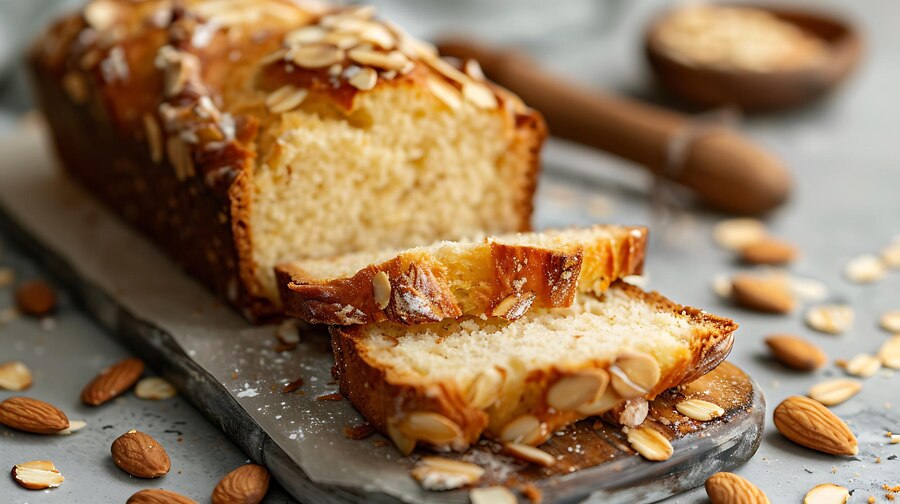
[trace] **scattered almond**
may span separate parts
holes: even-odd
[[[16,482],[21,486],[27,489],[34,490],[39,490],[59,487],[64,480],[64,478],[51,461],[30,461],[24,463],[15,465],[12,470],[12,474]]]
[[[890,434],[890,444],[900,444],[900,434]]]
[[[69,427],[69,420],[63,412],[49,403],[26,397],[11,397],[0,403],[0,423],[20,431],[43,434],[54,434]]]
[[[152,400],[164,400],[175,396],[178,392],[173,385],[166,380],[160,377],[147,377],[140,380],[135,387],[135,395],[141,399]]]
[[[509,455],[528,462],[545,467],[550,467],[556,463],[556,459],[550,454],[543,450],[531,446],[518,443],[506,443],[504,446],[504,452]]]
[[[849,261],[845,266],[844,273],[847,278],[853,282],[860,283],[870,283],[878,281],[885,277],[887,270],[885,265],[879,256],[869,255],[863,255]]]
[[[858,451],[858,442],[853,434],[844,422],[820,403],[809,398],[800,396],[793,396],[786,399],[775,409],[773,418],[777,429],[788,439],[803,446],[825,453],[836,455],[856,455]]]
[[[724,248],[731,250],[738,251],[756,242],[763,240],[769,235],[765,225],[759,220],[748,218],[737,218],[722,221],[716,225],[713,231],[713,235],[715,242]]]
[[[846,488],[832,484],[821,484],[816,486],[807,493],[803,500],[803,504],[845,504],[849,499],[850,494]]]
[[[765,341],[775,358],[784,365],[800,371],[814,371],[827,363],[828,358],[824,351],[814,343],[796,336],[785,334],[776,334],[766,337]]]
[[[855,312],[852,308],[846,305],[827,304],[813,307],[806,312],[805,320],[808,326],[815,330],[826,333],[835,334],[839,334],[844,332],[852,326],[854,319]]]
[[[881,367],[881,361],[879,358],[863,353],[859,353],[847,362],[845,369],[849,374],[865,378],[870,377],[879,371]]]
[[[756,486],[747,480],[735,474],[727,472],[720,472],[711,476],[706,480],[705,485],[706,492],[712,504],[771,504],[766,495]]]
[[[15,281],[15,274],[13,269],[8,267],[0,267],[0,288],[5,287],[12,285]]]
[[[883,329],[892,333],[900,334],[900,310],[891,310],[882,314],[879,319],[880,325]]]
[[[111,450],[114,463],[122,470],[134,476],[145,478],[155,478],[167,474],[171,466],[170,460],[165,450],[149,435],[132,429],[118,438],[112,443]]]
[[[793,276],[791,276],[788,281],[792,294],[798,299],[802,301],[819,302],[827,298],[829,294],[828,289],[822,282],[813,279]]]
[[[663,461],[669,459],[673,453],[673,448],[669,440],[658,431],[649,427],[640,427],[636,428],[627,428],[626,432],[628,441],[632,448],[646,459],[653,461]]]
[[[889,339],[884,343],[879,351],[878,356],[884,366],[891,369],[900,369],[900,334],[899,334]]]
[[[16,305],[21,313],[36,317],[42,317],[51,313],[56,307],[56,295],[54,290],[50,285],[42,281],[36,280],[22,283],[17,288],[15,294]]]
[[[883,262],[887,267],[896,269],[900,268],[900,239],[896,239],[881,251],[881,258]]]
[[[17,361],[9,361],[4,363],[0,364],[0,389],[15,391],[21,391],[26,389],[32,385],[32,376],[30,371],[24,363]]]
[[[377,307],[383,311],[388,305],[390,301],[392,287],[387,273],[383,271],[379,271],[374,275],[372,280],[373,288],[373,297]]]
[[[197,502],[182,495],[170,491],[159,489],[146,489],[137,492],[130,497],[125,504],[198,504]]]
[[[732,279],[732,296],[736,303],[746,308],[757,311],[769,313],[788,313],[794,310],[796,302],[786,278],[780,275],[769,274],[763,275],[739,274]]]
[[[676,410],[683,415],[698,421],[709,421],[724,415],[725,411],[721,406],[707,401],[696,399],[683,401],[676,404]]]
[[[265,467],[255,464],[248,464],[237,468],[222,478],[215,488],[212,494],[212,504],[257,504],[262,501],[269,487],[270,475]]]
[[[495,487],[476,488],[470,491],[469,496],[471,504],[516,504],[518,501],[517,497],[507,488],[502,486],[493,486]]]
[[[713,278],[712,287],[713,291],[719,296],[725,299],[730,299],[732,296],[732,281],[726,274],[720,274]]]
[[[842,403],[859,393],[862,388],[862,384],[858,380],[844,379],[833,379],[815,385],[809,389],[808,396],[826,406],[834,406]]]
[[[741,249],[741,259],[745,262],[752,264],[765,265],[782,265],[787,264],[795,260],[798,254],[796,247],[788,242],[782,240],[771,238],[766,238],[749,244]]]
[[[412,469],[411,474],[425,490],[438,491],[449,490],[476,484],[484,474],[485,470],[476,464],[432,456],[426,456]]]
[[[374,426],[367,422],[353,426],[345,426],[343,429],[343,433],[346,438],[356,440],[364,439],[374,434],[376,430]]]
[[[81,395],[82,402],[87,405],[98,406],[120,395],[128,390],[137,382],[144,370],[144,363],[139,358],[126,358],[103,371],[84,388]]]
[[[83,428],[87,425],[85,421],[77,420],[69,420],[69,427],[65,429],[59,431],[54,434],[61,435],[69,435]]]

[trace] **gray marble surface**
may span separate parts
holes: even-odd
[[[540,190],[537,222],[540,226],[607,221],[650,224],[655,230],[648,263],[650,286],[679,301],[733,317],[742,325],[731,359],[759,380],[772,407],[789,395],[803,393],[818,380],[843,374],[832,365],[812,375],[792,373],[768,360],[761,339],[772,332],[795,332],[818,342],[833,358],[848,358],[859,352],[874,352],[888,336],[875,323],[880,312],[900,306],[900,272],[879,283],[860,287],[841,278],[842,264],[855,255],[876,251],[900,232],[900,154],[898,145],[900,32],[895,29],[900,10],[898,2],[871,1],[853,3],[855,17],[867,35],[868,58],[853,80],[831,100],[793,113],[748,119],[744,125],[746,131],[786,160],[798,181],[794,199],[768,219],[774,232],[797,243],[805,253],[793,271],[828,284],[833,298],[851,303],[858,317],[852,330],[841,336],[818,335],[804,327],[800,313],[785,317],[759,315],[732,307],[715,296],[709,286],[714,275],[745,269],[711,243],[711,227],[720,217],[695,209],[683,221],[678,241],[661,239],[674,224],[656,225],[644,199],[643,180],[615,160],[554,144],[547,150],[548,171]],[[23,319],[0,328],[0,360],[17,359],[27,362],[37,373],[34,393],[66,408],[71,418],[89,420],[93,428],[66,439],[64,443],[0,430],[0,464],[11,465],[11,460],[41,458],[53,459],[69,478],[62,491],[23,494],[8,478],[0,479],[0,495],[4,502],[124,502],[126,496],[147,483],[135,481],[114,467],[108,455],[109,443],[122,432],[135,427],[160,438],[174,459],[188,461],[164,481],[167,489],[206,496],[220,476],[247,459],[225,436],[179,398],[151,404],[128,395],[100,410],[82,408],[75,399],[84,383],[69,376],[87,376],[127,352],[75,309],[66,297],[53,328]],[[900,404],[895,393],[900,377],[884,372],[867,380],[861,395],[833,410],[849,422],[861,441],[861,456],[852,459],[823,456],[795,446],[781,438],[770,424],[758,455],[738,472],[762,487],[775,502],[800,502],[805,491],[818,483],[833,482],[855,490],[852,502],[865,502],[867,495],[881,496],[881,484],[898,484],[900,445],[886,445],[884,430],[900,431]],[[651,96],[638,54],[639,28],[659,2],[638,2],[610,29],[562,47],[555,41],[527,40],[546,64],[578,80],[624,94]],[[40,274],[27,257],[4,243],[0,265],[12,265],[23,279]],[[674,498],[670,502],[704,502],[702,489]],[[287,502],[285,495],[274,488],[265,502]],[[9,289],[1,289],[0,309],[10,305]],[[597,178],[569,174],[578,173],[597,172]]]

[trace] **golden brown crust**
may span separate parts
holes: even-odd
[[[597,369],[607,370],[612,362],[585,362],[581,369],[546,369],[530,371],[516,389],[507,405],[493,406],[487,410],[474,407],[466,398],[468,393],[449,383],[432,384],[389,375],[390,370],[380,367],[368,356],[364,342],[366,326],[332,326],[330,330],[341,392],[381,432],[388,433],[388,424],[414,412],[431,412],[439,414],[456,423],[464,434],[464,439],[455,446],[436,446],[441,449],[451,448],[459,449],[477,441],[481,434],[496,439],[501,437],[504,426],[524,415],[531,415],[540,421],[545,436],[535,439],[537,445],[551,433],[588,415],[573,411],[559,411],[548,406],[545,396],[550,387],[566,374]],[[633,298],[652,305],[658,310],[671,312],[690,319],[696,325],[694,343],[688,355],[676,365],[666,369],[655,387],[642,397],[649,399],[672,387],[692,381],[713,369],[727,357],[737,325],[733,321],[674,303],[655,292],[648,293],[619,281],[617,288],[623,289]]]
[[[342,78],[336,87],[326,69],[304,69],[270,56],[285,47],[285,35],[297,28],[326,19],[289,0],[218,2],[191,0],[175,3],[152,0],[137,2],[94,0],[82,11],[56,22],[35,44],[30,54],[30,68],[38,101],[48,119],[57,151],[66,171],[98,196],[104,203],[158,242],[179,264],[253,319],[278,313],[277,300],[267,299],[254,256],[251,223],[255,163],[264,145],[260,126],[280,119],[283,114],[266,110],[265,93],[286,85],[311,88],[314,99],[350,110],[359,91]],[[492,89],[498,103],[497,114],[509,114],[514,137],[533,154],[521,171],[530,181],[522,183],[520,230],[527,229],[540,148],[544,133],[539,114],[522,106],[515,97],[486,83],[473,83]],[[438,76],[437,63],[427,64],[417,61],[411,73],[390,80],[382,72],[377,86],[424,85],[423,79]],[[232,7],[253,10],[253,16],[226,10]]]
[[[392,259],[368,266],[348,277],[320,279],[311,277],[299,262],[276,267],[276,277],[285,314],[313,323],[347,325],[386,321],[410,325],[440,321],[445,318],[455,318],[463,314],[498,316],[511,320],[521,317],[532,307],[557,308],[571,306],[577,291],[604,291],[615,279],[642,273],[647,241],[647,229],[640,227],[595,226],[609,232],[587,244],[572,242],[544,247],[502,243],[490,239],[478,244],[464,245],[457,263],[443,263],[427,251],[403,252]],[[389,282],[388,296],[379,301],[373,286],[379,273]]]

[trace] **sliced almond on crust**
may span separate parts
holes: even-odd
[[[856,395],[862,388],[862,384],[856,380],[840,378],[826,381],[815,385],[809,389],[808,396],[826,406],[834,406],[842,403]]]
[[[429,90],[442,102],[449,108],[452,110],[458,110],[462,105],[462,100],[460,92],[454,87],[442,79],[433,76],[429,76],[426,81]]]
[[[502,428],[500,435],[502,441],[514,443],[520,443],[534,446],[540,444],[548,436],[548,429],[546,424],[542,422],[536,417],[528,414],[524,414],[511,421]]]
[[[609,370],[611,385],[622,398],[628,399],[646,395],[655,387],[659,380],[661,372],[658,362],[651,355],[643,353],[630,353],[619,356]]]
[[[373,297],[377,307],[383,311],[388,305],[390,301],[392,287],[387,273],[383,271],[378,271],[373,277],[372,281],[373,293]]]
[[[474,104],[480,108],[489,110],[497,108],[499,104],[495,94],[487,85],[472,81],[463,85],[462,92],[464,99]]]
[[[669,440],[658,431],[649,427],[640,427],[636,428],[628,428],[626,432],[628,441],[632,448],[646,459],[652,461],[663,461],[669,459],[673,453],[673,448]]]
[[[377,83],[378,77],[377,73],[374,69],[367,67],[361,68],[348,79],[348,83],[355,88],[363,91],[367,91],[373,89]]]
[[[14,465],[12,470],[12,474],[16,482],[21,486],[27,489],[36,490],[59,487],[64,480],[64,478],[51,461],[31,461]]]
[[[0,364],[0,389],[15,391],[21,391],[26,389],[32,385],[32,375],[29,369],[24,363],[17,361],[11,361]]]
[[[325,38],[329,31],[322,27],[313,25],[305,26],[287,33],[284,38],[284,42],[288,45],[301,44],[308,44],[322,42]]]
[[[607,387],[603,394],[599,395],[596,399],[588,403],[582,405],[577,408],[578,413],[589,416],[602,414],[612,409],[623,400],[612,387]]]
[[[360,48],[349,50],[347,54],[350,59],[356,63],[363,65],[385,70],[391,70],[400,71],[408,67],[412,63],[404,54],[398,51],[383,52],[372,50],[368,50]]]
[[[559,411],[566,411],[575,410],[581,406],[592,402],[606,391],[610,376],[603,369],[595,369],[582,371],[562,377],[547,390],[546,401],[549,406]]]
[[[411,454],[415,448],[416,444],[416,439],[407,436],[403,434],[398,427],[396,422],[393,420],[389,420],[386,427],[388,436],[391,439],[395,446],[402,455],[406,456]]]
[[[545,467],[550,467],[558,461],[552,455],[538,448],[520,443],[506,443],[504,446],[504,453],[528,462]]]
[[[436,446],[449,445],[463,439],[463,432],[457,424],[445,416],[434,412],[411,412],[402,419],[398,425],[399,430],[408,438],[423,441]]]
[[[497,400],[503,385],[504,377],[499,371],[493,368],[489,368],[477,376],[469,386],[467,392],[467,399],[472,408],[485,409],[493,405]]]
[[[346,56],[345,51],[331,44],[316,43],[307,45],[293,47],[289,53],[292,61],[301,68],[312,69],[326,68],[334,64],[342,62]]]
[[[308,89],[300,88],[290,85],[286,85],[268,95],[266,99],[266,105],[272,113],[284,113],[295,109],[300,106],[309,94]]]
[[[471,504],[516,504],[518,501],[517,497],[508,488],[501,486],[496,486],[492,487],[477,488],[470,491],[469,496]]]

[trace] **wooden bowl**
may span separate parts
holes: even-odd
[[[766,11],[782,19],[793,23],[826,41],[829,55],[819,65],[790,71],[760,72],[716,68],[705,66],[695,66],[673,59],[660,44],[657,35],[660,24],[672,10],[665,13],[648,26],[645,37],[645,53],[658,81],[668,90],[684,100],[703,106],[736,106],[748,112],[780,110],[801,105],[821,97],[838,86],[853,70],[861,58],[862,40],[855,28],[849,23],[835,16],[797,8],[760,6],[752,6]]]

